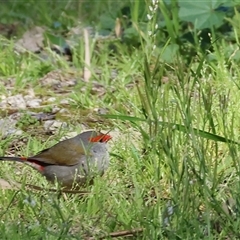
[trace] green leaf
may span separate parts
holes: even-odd
[[[190,22],[194,24],[195,28],[200,29],[209,28],[214,27],[212,26],[218,27],[223,24],[224,16],[225,18],[225,13],[220,11],[216,11],[217,8],[222,4],[226,3],[228,1],[224,0],[219,0],[197,1],[193,1],[179,0],[179,16],[180,20],[186,21]]]
[[[174,62],[176,56],[179,49],[179,45],[177,44],[171,44],[167,46],[166,47],[161,55],[161,57],[165,62],[170,63]]]
[[[101,29],[104,29],[113,30],[115,25],[115,19],[109,15],[105,14],[106,15],[101,15],[100,18]]]
[[[67,46],[68,46],[67,42],[66,41],[62,36],[58,36],[48,32],[44,32],[46,33],[44,35],[46,40],[51,44],[56,45],[62,48],[62,49]]]

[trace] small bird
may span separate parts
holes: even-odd
[[[53,182],[56,180],[61,186],[68,189],[83,185],[89,180],[91,180],[97,174],[102,175],[109,165],[109,154],[107,148],[107,142],[112,138],[110,135],[95,131],[86,131],[72,138],[60,142],[50,148],[46,149],[31,157],[0,157],[0,160],[5,161],[15,161],[28,164],[42,174],[48,181]]]

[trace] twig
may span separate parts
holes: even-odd
[[[82,196],[85,195],[89,194],[91,192],[87,191],[74,190],[66,189],[55,189],[51,188],[49,189],[45,189],[45,188],[30,184],[25,184],[24,186],[29,189],[31,190],[35,189],[33,190],[41,191],[46,190],[50,192],[58,192],[67,193],[78,194]],[[2,179],[0,179],[0,189],[7,190],[20,190],[22,186],[21,183],[11,181]]]
[[[135,235],[143,232],[143,228],[135,228],[137,229],[127,230],[119,231],[110,233],[110,234],[98,237],[97,238],[97,239],[101,240],[105,239],[109,237],[115,238],[122,237],[131,237]],[[85,240],[95,240],[96,238],[97,237],[87,237],[89,238],[85,238]]]
[[[52,192],[58,192],[69,193],[76,194],[85,195],[91,193],[88,191],[72,190],[68,189],[58,189],[60,190],[51,188],[49,189],[45,189],[41,187],[35,185],[29,184],[25,184],[25,186],[31,189],[42,191],[42,190],[46,190]]]
[[[91,73],[89,69],[90,65],[90,54],[89,37],[89,33],[87,29],[85,29],[83,30],[84,34],[84,41],[85,45],[84,43],[85,49],[85,55],[84,72],[84,80],[85,82],[89,82],[90,76],[91,78]]]

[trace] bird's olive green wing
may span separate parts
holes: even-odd
[[[52,147],[44,150],[32,157],[30,157],[30,159],[34,159],[38,161],[50,164],[61,165],[74,165],[78,164],[83,155],[88,155],[89,157],[89,150],[91,146],[91,144],[84,148],[82,143],[81,140],[72,139],[68,139],[58,143]]]

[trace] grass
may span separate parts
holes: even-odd
[[[75,69],[62,59],[57,62],[44,62],[34,55],[19,55],[15,53],[11,42],[0,46],[0,64],[1,82],[8,84],[9,79],[16,80],[10,91],[1,87],[0,94],[25,94],[29,88],[33,88],[37,96],[47,97],[56,96],[56,103],[43,105],[38,111],[56,106],[63,107],[59,102],[64,98],[72,100],[65,115],[60,114],[58,118],[67,122],[68,128],[47,137],[41,125],[27,125],[21,138],[26,140],[17,148],[20,141],[13,136],[1,140],[1,155],[14,151],[15,155],[31,155],[57,142],[66,132],[74,130],[80,132],[83,128],[82,124],[95,128],[112,129],[115,137],[110,144],[111,165],[103,177],[96,179],[95,184],[86,188],[90,193],[85,196],[74,194],[61,195],[49,191],[50,186],[44,178],[28,167],[15,163],[1,162],[0,175],[1,179],[11,179],[22,184],[21,190],[1,190],[0,199],[0,234],[2,239],[87,239],[107,236],[111,233],[140,228],[144,230],[136,235],[134,239],[239,239],[238,207],[239,203],[239,145],[230,141],[239,141],[239,116],[238,80],[240,76],[237,63],[226,58],[221,50],[225,45],[220,40],[212,43],[216,53],[216,61],[211,61],[199,51],[190,64],[187,64],[183,56],[176,56],[172,62],[167,64],[161,60],[161,53],[171,40],[158,51],[153,52],[154,36],[148,40],[147,36],[143,36],[142,47],[132,49],[130,54],[122,44],[117,45],[118,53],[109,56],[108,43],[101,43],[96,50],[92,50],[91,70],[100,69],[100,74],[94,74],[94,80],[103,85],[105,93],[101,97],[92,93],[93,83],[86,83],[79,80],[76,86],[65,88],[69,91],[63,95],[50,88],[40,87],[38,81],[50,69],[62,71],[63,75],[69,72],[78,80],[81,71],[84,57],[81,49],[76,49]],[[54,17],[49,13],[47,4],[43,1],[38,9],[40,13],[35,24],[41,23],[49,26]],[[167,27],[173,37],[178,27],[167,19]],[[25,183],[41,186],[47,190],[37,191],[27,189]],[[108,109],[108,117],[97,116],[95,108]],[[136,9],[140,6],[136,4],[132,8],[133,19],[137,21]],[[214,139],[208,135],[204,138],[199,130],[214,134]],[[155,24],[154,17],[148,26],[151,30]],[[223,205],[231,200],[236,201],[235,205]],[[14,13],[19,9],[16,4],[11,6]],[[2,116],[9,115],[7,111],[1,110]],[[59,12],[67,3],[62,1]],[[68,24],[69,17],[61,15]],[[17,16],[25,16],[25,10],[23,5],[22,15]],[[221,135],[226,142],[218,141]],[[91,119],[99,120],[94,123]]]

